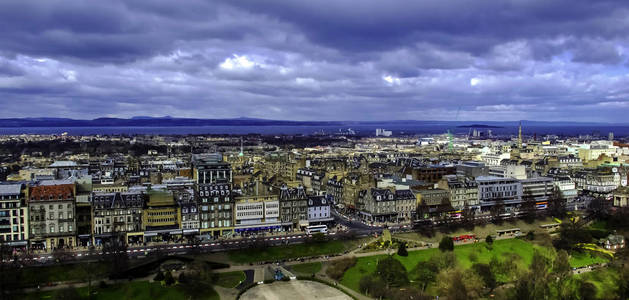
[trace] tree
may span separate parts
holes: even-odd
[[[461,219],[463,227],[472,230],[475,224],[475,213],[473,209],[466,203],[461,213]]]
[[[582,243],[589,243],[592,241],[592,237],[589,231],[583,228],[586,223],[580,221],[576,218],[572,218],[568,221],[564,222],[560,225],[559,235],[559,239],[555,240],[555,247],[559,249],[570,250],[577,248],[577,244]]]
[[[330,262],[330,264],[326,270],[326,275],[335,280],[340,280],[345,272],[350,268],[355,265],[357,261],[356,257],[349,257]]]
[[[0,244],[0,299],[12,299],[10,292],[13,288],[14,290],[20,282],[20,278],[22,273],[21,268],[19,262],[13,254],[13,249],[9,246],[5,244]]]
[[[215,280],[215,276],[212,270],[206,262],[196,260],[190,263],[189,263],[185,271],[185,282],[180,282],[185,292],[189,296],[193,299],[197,299],[201,298],[206,295],[207,291],[211,288],[211,283]]]
[[[439,244],[439,248],[442,252],[449,251],[453,251],[454,249],[454,243],[451,237],[447,236],[444,236],[441,240]]]
[[[607,217],[608,215],[608,211],[610,203],[611,202],[607,200],[604,198],[600,197],[596,197],[590,201],[589,205],[587,210],[591,217],[595,218],[596,219],[603,219]]]
[[[436,278],[439,271],[438,265],[433,261],[429,260],[430,261],[420,261],[412,271],[413,276],[416,282],[418,282],[420,290],[425,291],[426,287],[431,283],[435,281]]]
[[[552,282],[549,277],[549,272],[548,259],[536,251],[533,256],[529,271],[518,279],[515,283],[515,299],[522,300],[550,299],[551,293],[550,283]]]
[[[548,200],[548,212],[551,216],[562,219],[566,216],[567,212],[566,203],[566,199],[563,198],[558,188],[554,188],[551,195]]]
[[[308,239],[309,242],[320,243],[327,241],[327,236],[323,233],[319,232],[314,234],[313,234],[310,239]]]
[[[164,273],[160,270],[159,269],[157,273],[153,279],[154,281],[159,282],[164,280],[165,278]]]
[[[494,289],[497,285],[495,274],[493,273],[489,264],[479,263],[477,263],[472,266],[472,270],[481,278],[483,282],[485,287],[487,287],[490,291]]]
[[[490,211],[491,220],[495,223],[499,224],[502,223],[502,217],[501,215],[505,213],[505,208],[504,201],[502,200],[497,200],[493,206],[491,206]]]
[[[398,248],[397,254],[404,257],[408,256],[408,252],[406,248],[406,243],[404,242],[400,242]]]
[[[87,285],[88,290],[88,299],[92,299],[92,281],[97,274],[95,274],[97,270],[97,265],[92,261],[88,259],[85,263],[80,264],[83,272],[83,277],[86,282],[87,280],[88,286]],[[93,257],[96,253],[94,247],[90,247],[88,251],[88,257]]]
[[[456,267],[457,261],[456,255],[453,252],[449,251],[447,252],[441,252],[430,257],[429,261],[432,263],[436,264],[438,266],[438,270],[442,270]]]
[[[553,274],[557,276],[561,280],[563,280],[572,274],[572,269],[569,260],[569,254],[564,250],[560,250],[557,255],[553,263]]]
[[[364,293],[369,295],[374,298],[381,298],[386,297],[388,290],[387,288],[379,278],[373,275],[368,275],[361,278],[359,282],[359,287],[360,291]]]
[[[114,223],[110,240],[103,245],[104,259],[110,263],[112,267],[111,270],[113,277],[119,276],[128,269],[128,262],[129,258],[127,252],[127,247],[124,234],[118,231],[117,232],[117,228],[118,224]]]
[[[617,290],[617,295],[618,299],[629,299],[629,266],[626,265],[620,269],[618,279],[616,282]]]
[[[166,271],[164,275],[164,281],[167,286],[169,286],[175,283],[175,280],[170,271]]]
[[[446,296],[450,300],[456,300],[479,299],[481,296],[481,292],[483,285],[482,280],[474,272],[468,271],[466,272],[456,268],[447,269],[440,272],[437,278],[439,294]]]
[[[535,198],[532,195],[530,191],[526,191],[522,198],[523,198],[521,210],[523,211],[525,219],[528,223],[532,223],[535,219],[537,211]]]
[[[400,261],[399,261],[392,256],[388,256],[380,260],[379,259],[375,274],[385,282],[387,287],[398,287],[407,285],[409,282],[406,270]]]
[[[597,289],[595,285],[590,282],[586,281],[580,281],[579,287],[579,291],[580,299],[585,300],[591,300],[596,299],[596,297]]]

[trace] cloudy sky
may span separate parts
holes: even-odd
[[[88,119],[99,117],[164,116],[211,118],[251,117],[300,120],[387,120],[404,119],[427,120],[553,120],[629,122],[629,1],[533,0],[452,0],[444,1],[320,0],[231,0],[219,1],[153,0],[149,1],[1,0],[0,8],[0,117],[66,117]]]

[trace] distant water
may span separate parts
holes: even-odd
[[[202,134],[253,134],[276,135],[286,134],[291,135],[300,134],[309,135],[317,132],[334,133],[351,128],[359,135],[374,135],[376,128],[384,128],[388,130],[392,130],[395,135],[402,134],[437,134],[444,133],[449,130],[456,134],[468,134],[474,129],[451,127],[444,125],[413,125],[405,126],[401,124],[393,126],[371,125],[345,126],[188,126],[166,127],[28,127],[0,128],[0,135],[37,134],[61,134],[66,132],[70,135],[173,135]],[[586,134],[598,134],[605,139],[610,131],[617,137],[629,136],[629,126],[529,126],[523,128],[524,135],[536,134],[540,136],[548,134],[554,134],[562,136],[574,136]],[[499,128],[480,128],[476,130],[486,133],[490,129],[494,135],[517,135],[517,127],[513,126]]]

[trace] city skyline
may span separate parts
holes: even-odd
[[[464,121],[519,120],[624,123],[629,94],[627,68],[629,3],[618,1],[557,1],[550,3],[542,1],[476,1],[473,6],[464,1],[441,3],[403,1],[395,4],[367,0],[358,6],[348,0],[326,4],[303,1],[201,1],[136,3],[112,1],[88,5],[79,1],[44,2],[3,1],[0,5],[0,23],[4,29],[0,36],[5,42],[0,45],[0,118],[51,117],[90,119],[101,117],[127,118],[138,115],[214,119],[245,117],[281,120],[315,121],[322,120],[455,120]]]

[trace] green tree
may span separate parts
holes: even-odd
[[[487,235],[485,239],[485,242],[489,245],[491,245],[489,246],[493,245],[493,241],[494,241],[492,236],[491,235]]]
[[[485,287],[489,289],[490,291],[494,289],[497,285],[497,283],[495,275],[492,271],[492,270],[489,264],[479,263],[477,263],[472,266],[472,270],[481,278],[483,282]]]
[[[454,243],[451,237],[447,236],[444,236],[441,240],[439,244],[439,248],[442,252],[449,251],[453,251],[454,249]]]
[[[407,285],[409,283],[408,276],[406,270],[400,261],[399,261],[392,256],[388,256],[380,260],[379,259],[376,269],[376,275],[380,278],[385,282],[387,287],[399,287]]]
[[[479,299],[481,295],[483,284],[482,280],[473,272],[469,271],[466,272],[456,268],[447,269],[440,272],[437,278],[439,294],[445,296],[450,300],[456,300]]]
[[[169,286],[175,283],[175,280],[170,271],[166,271],[164,275],[164,281],[167,286]]]
[[[163,272],[160,270],[159,269],[157,273],[154,277],[153,280],[157,282],[159,282],[163,280],[164,280],[165,277]]]
[[[212,289],[211,283],[215,281],[216,277],[209,265],[205,262],[196,260],[187,265],[185,272],[185,282],[181,283],[185,292],[193,299],[198,299],[203,297],[206,295],[207,291]]]
[[[597,289],[595,285],[590,282],[586,281],[581,281],[579,285],[579,295],[581,300],[591,300],[596,299],[596,297]]]
[[[553,263],[553,274],[554,274],[561,280],[565,279],[566,278],[572,274],[572,269],[569,260],[569,254],[564,250],[560,250],[557,254],[557,255]]]
[[[557,188],[554,188],[552,193],[548,200],[548,211],[552,217],[556,217],[562,219],[566,216],[567,212],[566,205],[566,199],[563,198],[560,192]]]
[[[618,279],[616,283],[617,289],[617,295],[618,299],[629,299],[629,266],[626,265],[620,269]]]
[[[551,288],[550,284],[552,281],[549,277],[549,266],[548,259],[536,251],[533,256],[529,271],[521,276],[519,278],[515,283],[515,292],[514,299],[521,300],[526,300],[551,299]]]
[[[435,281],[436,278],[439,271],[439,267],[432,259],[427,261],[420,261],[415,267],[412,271],[413,276],[415,282],[418,282],[418,287],[423,291],[425,291],[426,287],[430,284]]]
[[[438,266],[438,270],[442,270],[450,268],[454,268],[457,264],[457,260],[456,255],[452,252],[441,252],[430,257],[429,261],[430,261],[434,263]]]
[[[408,252],[406,248],[406,243],[401,241],[399,244],[397,254],[404,257],[408,256]]]

